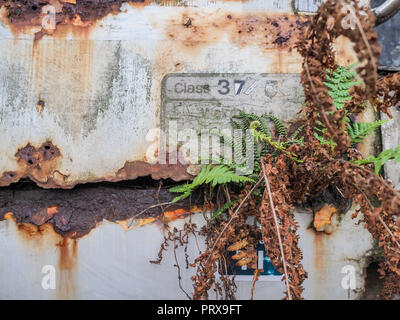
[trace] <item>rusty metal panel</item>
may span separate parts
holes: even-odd
[[[43,187],[69,188],[79,183],[132,179],[138,176],[151,175],[156,179],[169,177],[178,180],[190,178],[186,163],[169,164],[150,164],[146,152],[153,141],[145,140],[149,130],[160,127],[162,79],[169,74],[209,73],[284,74],[300,72],[301,58],[292,47],[307,24],[307,16],[292,14],[292,1],[178,1],[119,2],[120,7],[104,17],[87,15],[84,21],[80,18],[68,19],[64,11],[60,11],[61,21],[54,30],[43,29],[38,17],[32,18],[28,21],[7,18],[7,8],[3,7],[0,28],[0,132],[3,141],[0,145],[0,186],[5,186],[27,176]],[[348,43],[338,44],[339,50],[348,51]],[[299,83],[286,89],[299,90]],[[295,114],[294,110],[286,112],[287,117]],[[64,3],[68,8],[74,5]]]
[[[152,224],[127,232],[116,224],[105,222],[89,235],[80,239],[62,238],[46,225],[38,232],[26,225],[20,230],[11,219],[0,224],[0,252],[5,259],[0,259],[0,298],[6,299],[187,299],[178,284],[174,256],[170,250],[165,254],[161,265],[150,264],[149,261],[156,259],[163,236],[159,225]],[[304,265],[310,276],[304,283],[304,299],[357,299],[362,295],[365,279],[365,267],[368,262],[367,254],[373,243],[371,235],[353,221],[349,212],[342,222],[335,220],[334,234],[318,233],[308,228],[313,218],[308,212],[298,211],[295,216],[300,225],[300,246],[304,255]],[[285,288],[284,283],[280,281],[259,281],[256,287],[254,299],[282,299]],[[341,284],[344,276],[342,269],[349,265],[354,267],[356,279],[356,288],[349,290],[344,289]],[[183,266],[186,253],[193,259],[198,253],[195,238],[191,238],[187,252],[181,248],[177,250],[177,257]],[[237,281],[237,299],[250,299],[252,281]],[[182,285],[189,293],[192,289],[191,277],[195,269],[181,268],[182,276]],[[46,287],[43,282],[54,267],[55,285],[54,289]],[[198,214],[191,217],[191,221],[201,227],[204,222],[202,215]],[[182,228],[184,220],[175,220],[170,227]],[[199,238],[198,242],[201,250],[205,239]],[[358,245],[348,246],[350,242]]]
[[[293,11],[312,11],[313,1],[275,1],[255,0],[239,1],[196,0],[190,1],[150,1],[138,2],[116,1],[118,7],[105,7],[95,12],[65,4],[56,8],[59,21],[55,30],[43,30],[40,17],[27,10],[28,20],[17,18],[15,7],[10,20],[3,6],[0,28],[0,150],[0,186],[6,186],[26,176],[45,188],[71,188],[79,183],[132,179],[142,175],[151,175],[155,179],[171,177],[176,180],[188,178],[187,164],[154,164],[148,160],[148,151],[155,141],[147,139],[149,131],[161,128],[162,122],[173,117],[168,99],[186,105],[188,97],[167,96],[168,80],[176,81],[177,77],[193,78],[194,84],[199,85],[199,75],[207,76],[210,85],[222,74],[231,83],[239,75],[251,79],[243,92],[251,92],[252,80],[262,82],[253,99],[253,106],[248,98],[239,101],[259,110],[272,110],[278,117],[292,118],[301,106],[302,96],[294,93],[289,104],[280,87],[275,95],[274,82],[282,80],[281,86],[290,93],[302,90],[296,81],[301,70],[301,58],[293,47],[307,25],[307,14],[294,15]],[[178,289],[172,254],[167,256],[162,266],[150,265],[148,261],[155,258],[163,238],[159,224],[152,224],[127,232],[115,223],[97,221],[81,239],[64,238],[45,222],[38,228],[30,224],[17,224],[12,219],[0,222],[0,254],[10,259],[0,259],[0,298],[80,299],[127,298],[186,298]],[[332,234],[317,234],[308,228],[311,216],[303,212],[296,212],[301,226],[301,244],[306,268],[311,276],[305,283],[305,297],[311,299],[358,298],[363,287],[368,254],[373,247],[372,237],[361,225],[356,225],[348,213],[343,221],[335,221]],[[280,299],[285,286],[280,282],[257,284],[256,299]],[[349,293],[341,287],[342,267],[353,263],[357,270],[357,289]],[[339,63],[346,64],[354,61],[354,53],[348,40],[341,38],[336,43]],[[57,278],[56,290],[47,290],[42,287],[45,266],[54,266]],[[248,299],[252,283],[241,282],[237,298]],[[210,99],[226,107],[235,100],[222,98]],[[190,273],[185,273],[182,280],[185,288],[191,289]],[[42,223],[43,216],[39,207],[33,218]],[[192,219],[200,226],[203,221],[201,215],[193,215]],[[197,118],[193,123],[194,127],[208,127]],[[187,125],[187,114],[177,119]],[[192,257],[198,253],[197,248],[189,248]],[[82,10],[82,18],[77,19],[76,10]],[[227,122],[222,117],[214,126]],[[183,226],[181,219],[171,224]],[[118,208],[118,213],[124,220],[124,212]],[[117,221],[125,227],[127,221]]]

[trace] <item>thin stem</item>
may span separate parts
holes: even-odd
[[[286,261],[284,253],[283,245],[281,237],[279,225],[273,201],[272,194],[270,187],[269,180],[266,174],[264,164],[262,160],[263,177],[264,176],[266,186],[268,193],[271,208],[273,215],[274,220],[276,227],[278,238],[280,248],[285,276],[285,280],[287,289],[288,297],[289,300],[292,300],[287,269]]]
[[[395,240],[394,241],[400,249],[400,244],[396,239],[394,235],[390,229],[384,221],[380,215],[378,215],[378,218],[379,220],[382,224],[391,237]],[[375,209],[374,208],[371,203],[367,196],[366,195],[364,191],[359,188],[354,184],[352,184],[363,196],[366,201],[370,207],[371,210]]]
[[[176,247],[177,249],[176,243],[176,239],[174,236],[174,244],[173,242],[174,248],[174,254],[176,265],[178,272],[178,280],[179,286],[182,291],[187,297],[189,300],[193,300],[192,299],[189,295],[183,288],[181,282],[181,275],[180,268],[177,257],[176,252]]]

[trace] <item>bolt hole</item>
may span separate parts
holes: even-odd
[[[44,148],[48,150],[50,149],[50,146],[46,145]]]

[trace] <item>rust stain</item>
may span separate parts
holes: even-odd
[[[12,220],[16,221],[16,218],[15,218],[13,213],[12,212],[8,212],[4,215],[4,219],[7,220]]]
[[[167,155],[165,164],[160,163],[152,164],[145,161],[127,161],[123,168],[119,169],[116,174],[96,179],[82,180],[74,181],[73,185],[66,183],[68,176],[62,173],[57,169],[58,161],[61,157],[61,151],[51,141],[47,141],[37,148],[29,142],[25,147],[18,149],[15,155],[19,169],[14,171],[4,171],[0,177],[0,187],[7,186],[18,181],[23,178],[29,178],[42,188],[57,188],[70,189],[79,184],[88,183],[95,183],[104,181],[115,182],[126,180],[132,180],[141,177],[150,175],[155,180],[171,178],[175,181],[189,180],[194,177],[187,172],[189,165],[179,161],[175,164],[168,163],[171,156]]]
[[[66,237],[57,244],[59,255],[58,265],[59,273],[59,282],[57,286],[57,299],[74,299],[76,295],[77,277],[76,269],[78,254],[78,245],[76,239],[71,239]]]
[[[35,225],[30,223],[18,223],[17,226],[20,233],[22,235],[27,239],[31,240],[36,238],[40,238],[42,237],[46,234],[50,233],[54,230],[53,229],[51,224],[44,224],[40,226]]]
[[[75,298],[75,290],[77,286],[77,274],[76,270],[78,255],[78,240],[67,237],[63,237],[55,232],[52,224],[48,223],[38,226],[31,223],[18,223],[19,218],[17,213],[11,212],[7,213],[8,217],[16,222],[19,238],[30,253],[33,249],[39,253],[55,248],[58,253],[57,284],[56,288],[57,299],[71,299]],[[49,212],[54,212],[54,208],[49,207]]]
[[[57,245],[59,252],[59,269],[62,270],[71,270],[76,266],[78,249],[77,240],[78,239],[72,239],[68,237],[64,237]]]
[[[172,221],[183,218],[188,215],[195,212],[201,212],[201,210],[199,207],[195,206],[189,210],[181,209],[177,209],[172,211],[168,211],[164,212],[163,217],[168,221]]]
[[[139,227],[153,223],[159,221],[163,223],[168,223],[174,221],[178,219],[182,219],[192,214],[204,211],[198,206],[196,205],[192,207],[184,209],[182,208],[169,211],[166,211],[162,214],[156,217],[145,218],[139,219],[134,219],[133,221],[129,220],[117,221],[117,223],[121,225],[124,229],[126,231],[134,228]],[[207,206],[206,209],[207,211]]]
[[[37,110],[40,114],[42,112],[45,106],[45,102],[43,100],[39,100],[37,106]]]
[[[51,207],[42,209],[33,214],[31,219],[34,224],[39,226],[43,224],[52,218],[53,215],[58,213],[58,208],[55,206]]]
[[[57,161],[61,156],[60,150],[50,141],[47,141],[39,147],[35,147],[29,142],[25,147],[18,149],[15,155],[19,169],[15,171],[8,171],[3,173],[0,177],[0,186],[7,186],[14,182],[18,181],[24,177],[28,177],[40,184],[46,184],[50,175],[54,172],[57,165]]]
[[[315,276],[314,286],[313,291],[314,289],[314,296],[319,296],[320,290],[326,286],[324,274],[325,268],[326,251],[325,246],[325,233],[314,233],[314,257],[313,261],[314,267],[316,271],[314,276]]]
[[[314,222],[314,226],[317,231],[326,231],[331,222],[332,215],[338,211],[335,207],[328,204],[325,204],[320,210],[315,213]]]
[[[13,219],[16,224],[20,241],[30,250],[36,250],[39,252],[46,250],[50,247],[53,248],[61,239],[62,241],[62,236],[54,231],[53,225],[51,223],[47,223],[40,226],[37,226],[31,223],[18,222],[18,216],[19,215],[15,214],[16,219]]]
[[[144,212],[133,226],[144,225],[157,220],[167,223],[176,219],[182,218],[192,213],[202,211],[196,204],[202,203],[201,195],[195,195],[191,200],[186,199],[177,204],[170,203],[176,194],[170,194],[168,186],[160,188],[154,181],[154,186],[149,186],[150,181],[146,180],[141,182],[136,182],[136,186],[131,183],[125,183],[126,186],[102,185],[97,186],[89,185],[80,186],[71,190],[46,190],[30,186],[20,190],[16,189],[2,196],[6,203],[0,205],[0,220],[14,220],[20,232],[27,239],[40,239],[50,231],[61,238],[78,239],[88,234],[104,220],[123,224],[140,213]],[[161,208],[157,203],[169,203]],[[59,242],[59,238],[55,239]]]
[[[152,178],[157,180],[162,179],[170,178],[175,181],[186,180],[192,179],[192,177],[187,171],[188,165],[179,163],[177,164],[151,164],[147,162],[143,161],[136,161],[132,162],[126,162],[123,168],[118,171],[115,178],[113,178],[109,181],[117,181],[131,179],[135,179],[140,176],[144,176],[151,175]]]
[[[16,39],[21,34],[35,34],[35,41],[41,38],[45,35],[53,35],[58,33],[61,26],[69,26],[81,28],[80,32],[90,32],[90,28],[98,21],[109,15],[119,14],[122,4],[126,3],[138,9],[142,8],[154,2],[153,0],[118,0],[112,1],[100,0],[96,1],[82,0],[78,1],[72,0],[65,1],[51,0],[44,1],[40,0],[14,1],[12,0],[5,0],[0,3],[0,8],[3,8],[2,13],[2,20],[7,24]],[[56,30],[42,28],[42,22],[44,18],[48,13],[41,11],[48,5],[55,7],[55,16]]]
[[[166,37],[171,40],[176,40],[185,50],[197,50],[202,48],[212,42],[220,41],[223,37],[228,36],[230,42],[235,44],[239,47],[244,47],[250,45],[255,45],[263,50],[277,49],[282,50],[290,50],[298,40],[301,34],[309,23],[309,16],[300,16],[289,14],[257,13],[241,14],[222,12],[215,12],[211,15],[204,11],[197,11],[192,9],[188,9],[183,13],[178,15],[170,19],[165,29]]]

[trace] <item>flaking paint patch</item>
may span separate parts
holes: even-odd
[[[23,147],[18,149],[15,156],[19,169],[14,171],[5,171],[0,178],[0,186],[6,186],[19,180],[24,177],[29,177],[33,180],[43,184],[47,184],[50,174],[51,176],[58,164],[58,161],[61,156],[60,150],[50,141],[47,141],[38,147],[35,146],[30,143]]]
[[[90,177],[80,180],[76,180],[71,183],[68,183],[68,175],[66,175],[57,170],[53,171],[47,175],[43,175],[43,171],[41,174],[40,179],[37,179],[36,170],[32,173],[28,173],[25,171],[5,171],[0,177],[0,187],[8,186],[19,181],[21,178],[29,178],[39,186],[46,189],[60,188],[63,189],[71,189],[80,184],[92,183],[96,183],[104,181],[113,182],[117,182],[126,180],[130,180],[150,175],[152,178],[157,180],[170,178],[175,181],[189,180],[193,179],[193,176],[187,172],[189,165],[175,164],[151,164],[145,161],[127,161],[124,166],[114,174],[100,178],[94,177]]]

